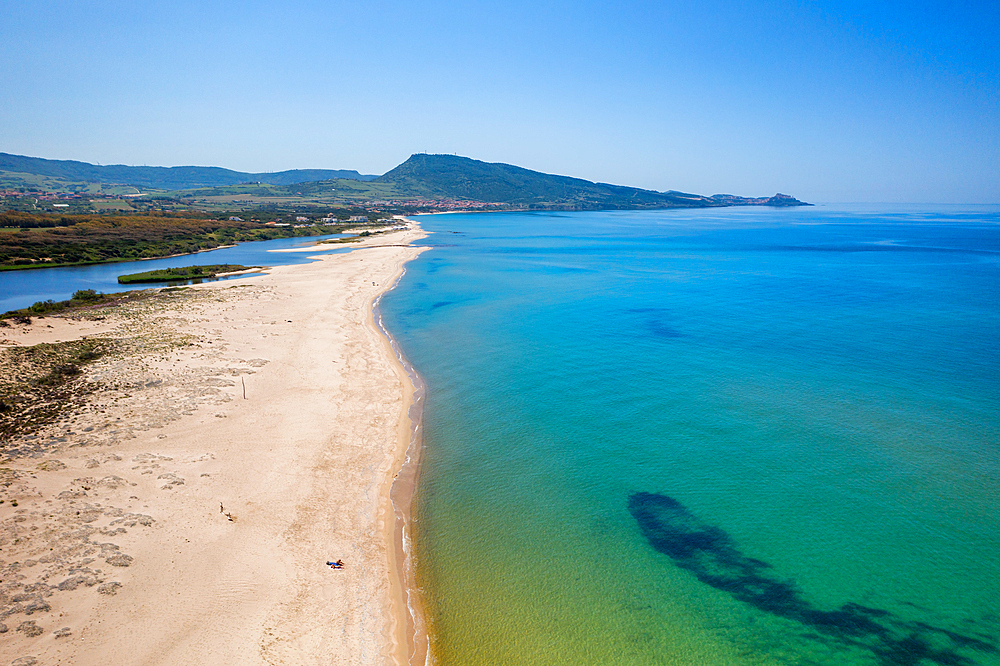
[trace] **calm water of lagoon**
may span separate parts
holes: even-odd
[[[35,302],[52,299],[56,301],[69,299],[76,290],[87,289],[108,293],[161,286],[177,283],[118,285],[117,278],[121,275],[168,268],[200,265],[231,264],[250,266],[272,266],[312,262],[308,257],[314,254],[350,251],[342,246],[331,245],[310,253],[274,251],[306,247],[324,239],[347,236],[352,234],[337,234],[304,238],[304,237],[240,243],[234,246],[199,253],[167,258],[84,266],[6,271],[0,272],[0,313],[31,306]]]

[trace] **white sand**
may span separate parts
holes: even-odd
[[[0,635],[0,664],[31,656],[40,664],[405,664],[407,651],[404,592],[399,582],[389,489],[409,441],[411,384],[371,319],[371,302],[421,250],[402,246],[423,235],[419,228],[366,239],[352,253],[325,255],[315,263],[273,268],[265,275],[208,284],[108,311],[102,321],[46,317],[25,328],[0,329],[0,344],[26,345],[87,335],[125,340],[131,348],[87,365],[86,378],[101,387],[72,418],[47,427],[39,440],[4,442],[23,451],[0,465],[0,612],[8,631]],[[343,558],[345,569],[332,571],[325,562]],[[23,454],[34,445],[43,455]]]

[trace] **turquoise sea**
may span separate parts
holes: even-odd
[[[944,665],[1000,664],[1000,207],[819,206],[793,209],[739,208],[681,211],[435,215],[420,218],[430,246],[380,304],[384,322],[427,385],[423,462],[415,502],[415,554],[438,664],[803,664]]]

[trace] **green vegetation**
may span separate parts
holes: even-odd
[[[113,340],[90,339],[51,344],[44,343],[29,347],[9,347],[0,351],[0,440],[9,440],[15,436],[32,432],[42,425],[52,422],[65,415],[66,410],[89,389],[81,375],[85,366],[113,350],[116,344]]]
[[[357,236],[352,236],[325,240],[320,244],[340,244],[357,242],[361,240],[363,236],[370,235],[366,233],[364,233]]]
[[[379,184],[393,184],[399,188],[419,192],[426,197],[443,197],[475,201],[500,203],[519,208],[564,209],[624,209],[720,206],[708,197],[672,191],[662,192],[592,182],[576,178],[546,174],[502,163],[489,163],[451,155],[415,154],[404,163],[372,182]]]
[[[251,221],[207,218],[204,214],[170,214],[115,216],[85,215],[45,215],[8,212],[0,214],[0,227],[16,227],[0,233],[0,270],[113,262],[187,254],[239,242],[342,233],[348,226],[339,224],[320,224],[305,226],[267,226]]]
[[[122,293],[106,294],[87,289],[75,291],[71,299],[57,302],[52,300],[39,301],[24,309],[10,311],[0,315],[0,326],[9,326],[5,319],[11,319],[19,323],[30,324],[32,316],[43,316],[49,314],[61,313],[67,310],[98,305],[118,300],[127,294]]]
[[[375,206],[395,212],[471,208],[500,210],[519,209],[583,209],[697,207],[731,205],[706,197],[675,192],[665,193],[589,182],[585,180],[545,174],[504,164],[492,164],[457,156],[417,154],[385,175],[370,181],[340,179],[307,182],[284,186],[259,183],[171,192],[169,196],[206,210],[219,206],[244,206],[248,208],[302,206]]]
[[[342,219],[361,214],[380,216],[449,210],[569,210],[683,208],[746,205],[788,206],[805,205],[789,196],[751,198],[729,195],[704,196],[674,191],[661,192],[542,173],[502,163],[491,163],[450,155],[416,154],[381,177],[363,176],[354,171],[298,170],[267,174],[242,173],[214,167],[153,167],[97,166],[81,162],[45,160],[0,153],[0,209],[30,212],[77,213],[114,210],[135,213],[199,211],[203,214],[229,212],[260,217],[325,213]]]
[[[121,284],[149,283],[169,281],[187,280],[210,279],[221,273],[228,273],[247,270],[252,267],[226,264],[222,265],[207,265],[161,269],[119,276],[117,281]]]
[[[102,166],[77,161],[53,160],[0,153],[0,172],[35,175],[66,182],[125,184],[143,187],[147,189],[174,190],[261,182],[283,185],[315,180],[326,180],[338,178],[351,178],[361,180],[375,179],[352,170],[301,169],[272,173],[247,173],[216,167],[181,166],[177,167],[136,167],[120,165]]]
[[[176,191],[162,195],[174,201],[195,209],[211,211],[236,210],[258,215],[265,212],[288,213],[295,211],[302,214],[312,215],[333,209],[338,217],[346,218],[354,215],[403,214],[433,210],[428,202],[417,202],[411,194],[390,183],[364,182],[346,179],[337,179],[284,186],[265,184],[250,184]]]

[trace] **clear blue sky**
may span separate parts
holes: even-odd
[[[468,2],[185,0],[160,1],[0,0],[0,151],[41,157],[143,165],[215,165],[253,172],[294,168],[351,168],[381,174],[416,152],[452,153],[617,184],[709,194],[770,195],[779,190],[811,201],[1000,202],[1000,2],[806,1],[555,2],[551,0]]]

